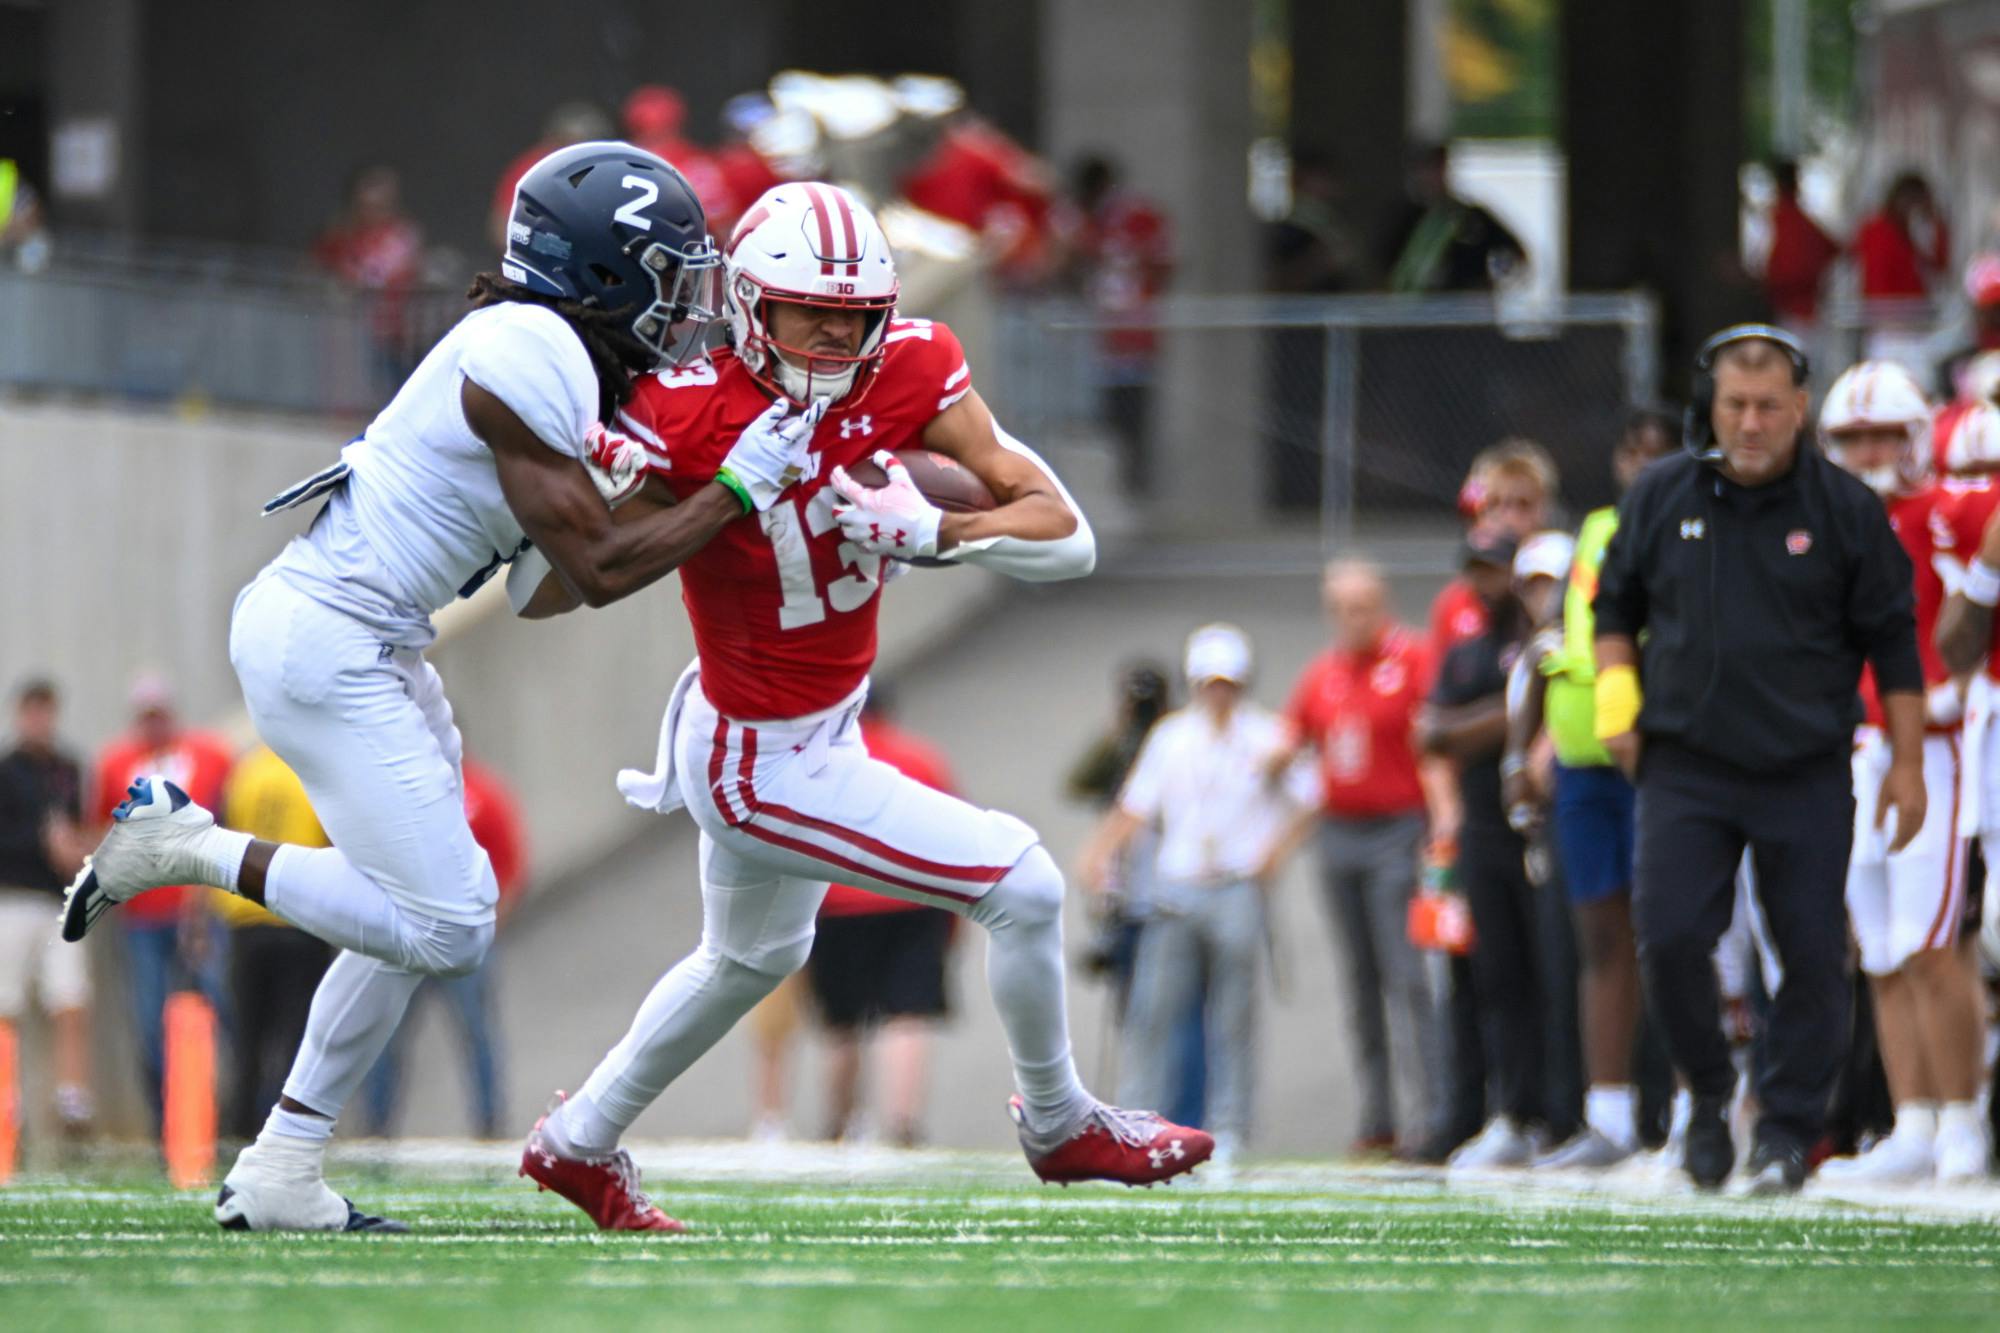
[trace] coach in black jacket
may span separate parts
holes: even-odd
[[[1689,452],[1651,466],[1625,499],[1595,597],[1599,733],[1639,784],[1633,913],[1647,998],[1695,1100],[1685,1167],[1699,1186],[1718,1187],[1734,1163],[1725,1110],[1736,1078],[1720,1023],[1712,953],[1732,916],[1734,874],[1746,845],[1752,852],[1758,900],[1784,970],[1760,1058],[1758,1096],[1762,1111],[1750,1166],[1754,1191],[1789,1192],[1804,1182],[1806,1152],[1819,1136],[1850,1025],[1844,884],[1855,819],[1850,760],[1863,662],[1875,670],[1894,754],[1875,820],[1896,811],[1895,848],[1915,837],[1927,808],[1922,772],[1923,679],[1915,641],[1912,569],[1876,495],[1800,439],[1807,408],[1805,354],[1782,330],[1740,325],[1712,338],[1697,364],[1703,380],[1689,423]]]

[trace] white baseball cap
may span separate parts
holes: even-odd
[[[1213,679],[1224,679],[1240,685],[1247,683],[1251,672],[1252,656],[1250,643],[1243,631],[1230,624],[1214,623],[1199,628],[1189,636],[1184,666],[1187,678],[1193,685]]]
[[[1513,563],[1514,578],[1521,583],[1539,575],[1561,581],[1567,578],[1575,550],[1575,540],[1569,535],[1559,531],[1543,531],[1533,535],[1521,545]]]

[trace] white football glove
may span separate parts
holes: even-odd
[[[601,423],[593,422],[585,433],[586,452],[581,460],[588,474],[609,507],[615,508],[636,493],[645,480],[652,461],[644,446],[637,441],[604,427]]]
[[[915,485],[907,469],[887,451],[877,451],[872,458],[888,477],[887,485],[868,488],[852,479],[843,468],[835,467],[829,484],[847,503],[834,506],[833,513],[846,539],[867,553],[904,559],[936,556],[942,510],[930,502]]]
[[[741,433],[725,459],[717,479],[758,512],[768,510],[785,490],[805,474],[808,454],[815,429],[831,401],[821,397],[795,416],[787,416],[793,404],[780,397]]]

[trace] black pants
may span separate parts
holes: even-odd
[[[1476,942],[1471,957],[1473,980],[1485,1028],[1493,1111],[1505,1114],[1522,1123],[1547,1124],[1549,1114],[1544,1077],[1547,1035],[1542,933],[1533,888],[1526,875],[1523,842],[1509,831],[1490,833],[1469,829],[1461,837],[1460,880],[1472,914]]]
[[[1758,1063],[1759,1135],[1809,1145],[1819,1138],[1847,1048],[1850,1008],[1844,888],[1855,814],[1849,758],[1839,753],[1805,768],[1776,775],[1757,774],[1664,740],[1648,740],[1638,784],[1634,924],[1649,1013],[1659,1022],[1676,1067],[1697,1097],[1724,1097],[1732,1091],[1735,1075],[1720,1021],[1719,992],[1711,954],[1731,920],[1736,869],[1747,845],[1753,856],[1759,904],[1783,969],[1783,982],[1773,1000]]]
[[[243,926],[232,933],[229,967],[231,1003],[235,1013],[232,1087],[223,1131],[234,1138],[254,1138],[262,1126],[266,1111],[277,1101],[304,1032],[313,994],[334,953],[330,946],[298,929],[275,925]]]

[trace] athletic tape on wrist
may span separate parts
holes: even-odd
[[[1628,664],[1601,669],[1595,683],[1595,728],[1598,739],[1604,740],[1630,732],[1635,726],[1641,709],[1642,699],[1636,669]]]
[[[745,513],[754,512],[755,506],[748,490],[726,466],[718,469],[714,479],[733,494],[739,501]]]
[[[1991,609],[2000,603],[2000,570],[1979,559],[1974,559],[1967,568],[1961,589],[1968,601],[1982,607]]]

